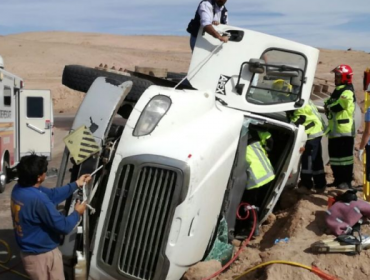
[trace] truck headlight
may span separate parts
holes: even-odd
[[[169,109],[171,105],[171,99],[167,96],[161,95],[157,95],[151,99],[144,109],[134,129],[133,136],[138,136],[138,137],[150,134],[152,132]]]

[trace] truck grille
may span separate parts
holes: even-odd
[[[153,279],[160,256],[166,245],[168,232],[167,225],[170,220],[173,216],[173,211],[177,204],[173,203],[175,198],[174,196],[180,173],[176,171],[161,167],[144,166],[135,171],[135,165],[123,165],[123,167],[120,178],[112,194],[113,205],[110,213],[107,213],[107,218],[105,231],[103,232],[104,240],[101,257],[103,262],[108,265],[116,267],[121,273],[143,279],[149,280]]]

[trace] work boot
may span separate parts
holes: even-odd
[[[342,190],[351,188],[351,185],[346,182],[344,182],[340,183],[337,187],[338,189],[342,189]]]
[[[338,186],[338,183],[334,181],[334,182],[331,183],[326,185],[326,187],[334,187]]]

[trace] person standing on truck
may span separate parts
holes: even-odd
[[[358,158],[362,163],[363,159],[363,154],[365,149],[366,151],[366,180],[370,182],[370,106],[369,106],[366,111],[365,116],[365,128],[359,147],[358,154]],[[366,91],[369,95],[370,93],[370,83]]]
[[[329,149],[330,164],[333,172],[334,182],[326,186],[335,186],[340,189],[346,189],[351,188],[351,183],[353,176],[353,155],[355,131],[354,116],[356,100],[352,83],[353,73],[352,68],[348,65],[339,65],[330,72],[335,73],[335,85],[336,87],[329,99],[326,100],[324,106],[326,114],[328,118],[329,125],[327,133],[329,140]]]
[[[298,126],[303,124],[307,138],[304,151],[301,158],[301,168],[298,192],[304,193],[308,193],[315,187],[316,193],[324,193],[326,186],[326,181],[324,168],[324,164],[322,158],[322,149],[321,140],[325,130],[325,126],[320,114],[310,99],[308,104],[299,109],[286,112],[288,120]]]
[[[228,23],[228,12],[225,6],[226,0],[203,0],[199,4],[194,17],[188,24],[187,30],[190,34],[190,46],[192,51],[194,49],[198,32],[201,27],[204,28],[204,31],[222,42],[228,43],[228,36],[222,36],[214,29],[213,25],[226,24]]]
[[[80,217],[84,212],[86,208],[86,203],[76,202],[75,211],[67,217],[62,214],[56,209],[56,205],[62,202],[72,195],[77,189],[82,187],[84,183],[90,181],[91,175],[82,175],[76,182],[70,183],[65,186],[51,189],[41,186],[45,179],[48,164],[46,156],[40,156],[32,154],[22,157],[17,167],[18,177],[18,183],[14,187],[11,196],[11,210],[16,241],[21,251],[21,258],[25,269],[31,279],[64,279],[62,255],[58,248],[61,234],[67,234],[72,231],[79,221]]]

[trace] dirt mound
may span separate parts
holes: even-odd
[[[316,241],[334,237],[328,233],[324,221],[325,213],[327,206],[327,196],[337,194],[334,189],[329,190],[327,195],[297,195],[293,190],[284,192],[283,197],[295,197],[296,203],[290,208],[276,211],[271,224],[262,226],[263,235],[259,238],[253,240],[240,256],[238,261],[233,264],[230,270],[221,275],[216,279],[232,279],[257,263],[250,262],[251,255],[259,263],[277,260],[282,260],[300,263],[307,266],[315,265],[326,272],[341,279],[369,279],[370,275],[370,268],[367,264],[370,262],[370,251],[362,251],[360,255],[353,256],[339,253],[333,254],[314,254],[310,252],[310,245]],[[250,280],[254,279],[265,280],[271,280],[282,279],[286,280],[307,279],[321,279],[311,272],[305,269],[281,264],[274,264],[247,275],[241,279]],[[362,232],[365,234],[370,234],[370,226],[365,224],[362,228]],[[289,238],[288,242],[282,241],[276,244],[275,239],[284,239]]]

